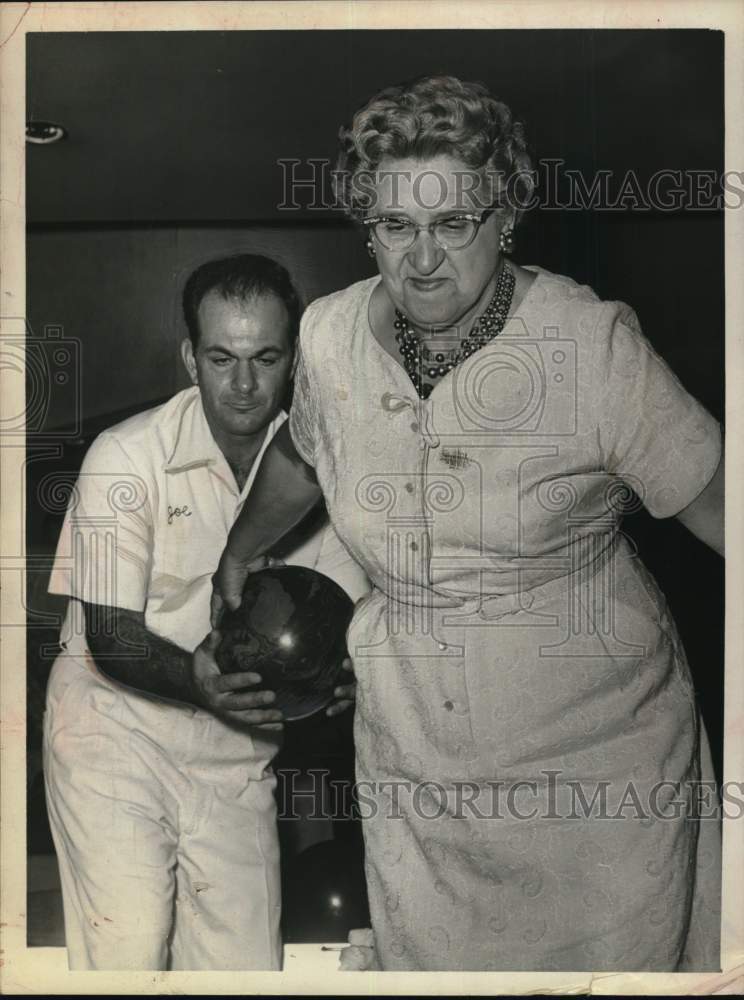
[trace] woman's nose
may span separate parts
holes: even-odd
[[[436,242],[431,233],[425,230],[420,230],[412,247],[409,251],[409,259],[418,273],[424,275],[432,273],[442,262],[445,252]]]

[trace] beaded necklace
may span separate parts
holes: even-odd
[[[424,381],[425,373],[431,379],[440,378],[450,372],[463,360],[467,358],[497,336],[505,326],[515,287],[515,275],[504,261],[497,280],[494,295],[482,315],[476,321],[467,338],[461,341],[459,348],[447,350],[433,351],[422,345],[405,315],[396,308],[394,326],[397,331],[395,337],[405,370],[411,379],[420,398],[427,399],[434,387],[433,383]]]

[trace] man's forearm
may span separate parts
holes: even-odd
[[[144,623],[144,613],[85,603],[86,635],[88,646],[99,670],[118,683],[159,697],[199,705],[197,693],[192,680],[192,654],[147,630]]]

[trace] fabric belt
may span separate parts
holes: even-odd
[[[574,588],[585,586],[616,558],[632,558],[632,553],[622,535],[618,534],[612,542],[592,561],[578,568],[573,572],[559,576],[537,585],[510,593],[494,595],[482,594],[465,597],[443,594],[423,587],[403,587],[397,592],[382,591],[389,599],[398,603],[449,610],[461,610],[467,613],[476,613],[485,619],[491,620],[544,605]]]

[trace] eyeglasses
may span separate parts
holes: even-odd
[[[400,252],[406,251],[412,247],[420,231],[430,232],[437,245],[445,250],[458,250],[466,248],[475,238],[480,227],[495,209],[491,208],[479,214],[463,213],[445,217],[427,225],[421,226],[404,217],[387,217],[381,216],[364,219],[362,224],[373,232],[376,238],[382,246],[391,251]]]

